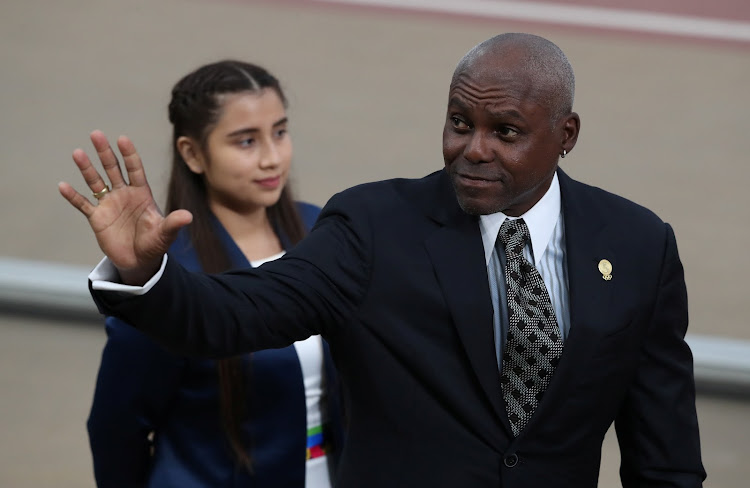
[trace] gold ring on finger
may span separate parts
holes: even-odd
[[[93,196],[98,200],[104,197],[110,190],[110,188],[105,184],[104,188],[101,191],[97,192],[93,192]]]

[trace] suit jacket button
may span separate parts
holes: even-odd
[[[517,455],[517,454],[514,453],[509,455],[505,456],[503,461],[505,466],[509,468],[515,467],[517,464],[519,459]]]

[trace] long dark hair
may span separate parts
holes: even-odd
[[[287,100],[277,79],[262,67],[234,60],[225,60],[203,66],[183,77],[173,88],[168,109],[170,122],[173,126],[172,149],[172,165],[168,188],[166,212],[184,208],[193,214],[194,219],[188,230],[193,245],[204,271],[214,273],[225,271],[232,265],[230,259],[214,229],[213,218],[208,204],[206,184],[202,175],[192,173],[177,149],[177,138],[184,136],[189,137],[198,143],[202,151],[206,153],[208,136],[219,120],[223,110],[222,95],[246,92],[257,92],[267,89],[275,91],[286,107]],[[251,470],[252,459],[241,438],[240,428],[247,415],[248,408],[246,391],[249,379],[247,372],[243,372],[241,359],[237,357],[217,361],[219,384],[221,419],[229,444],[239,464]],[[271,224],[276,230],[284,235],[290,244],[297,244],[306,233],[288,184],[282,190],[279,200],[266,211]]]

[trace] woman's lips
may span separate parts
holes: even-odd
[[[265,188],[271,189],[275,189],[280,185],[281,181],[280,175],[276,177],[254,180],[257,184]]]

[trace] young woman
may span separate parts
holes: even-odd
[[[317,335],[283,349],[262,351],[241,357],[216,361],[185,358],[161,349],[140,332],[115,318],[106,319],[108,340],[103,353],[88,429],[98,486],[201,487],[331,487],[329,469],[342,440],[336,380],[326,344]],[[261,67],[236,61],[223,61],[201,67],[180,80],[173,88],[168,117],[173,126],[173,158],[166,210],[188,209],[195,218],[170,248],[169,257],[194,271],[215,272],[257,265],[279,257],[302,238],[317,217],[318,207],[294,202],[287,184],[293,148],[287,129],[286,100],[277,79]]]

